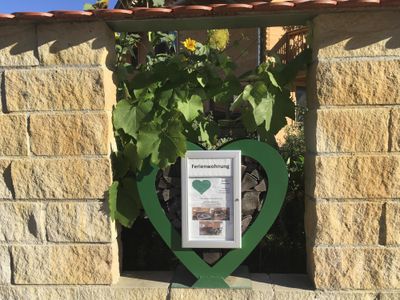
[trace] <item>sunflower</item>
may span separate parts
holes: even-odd
[[[182,41],[183,46],[190,51],[194,52],[196,48],[195,45],[196,47],[196,41],[190,38],[187,38],[183,43]]]

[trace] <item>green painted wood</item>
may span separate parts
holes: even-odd
[[[242,154],[250,157],[258,161],[263,167],[267,174],[268,180],[268,191],[261,210],[253,223],[247,230],[242,238],[242,249],[232,249],[213,266],[210,266],[205,262],[191,249],[185,249],[181,247],[181,235],[173,228],[160,204],[156,192],[155,181],[158,169],[153,167],[138,178],[138,188],[143,207],[151,222],[167,245],[168,245],[177,257],[185,266],[197,279],[192,287],[205,288],[227,288],[230,286],[223,280],[228,276],[238,267],[257,245],[267,232],[272,225],[278,215],[283,203],[286,194],[288,181],[288,176],[285,163],[277,151],[267,144],[253,140],[238,140],[223,146],[220,150],[241,150]],[[202,150],[199,146],[188,142],[188,150]]]
[[[142,19],[110,20],[106,22],[115,32],[136,32],[159,31],[186,30],[199,30],[210,29],[233,28],[246,28],[261,27],[276,26],[299,25],[304,25],[318,14],[314,11],[291,11],[289,12],[270,12],[261,14],[259,13],[251,13],[229,16],[223,16],[184,18],[164,18]]]

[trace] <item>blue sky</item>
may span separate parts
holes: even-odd
[[[53,10],[82,10],[84,3],[94,3],[96,0],[0,0],[0,13],[8,13],[24,11],[38,11],[45,12]],[[110,0],[110,7],[114,7],[117,0]]]

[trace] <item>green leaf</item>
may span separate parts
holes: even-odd
[[[136,172],[136,171],[141,169],[142,163],[143,161],[139,158],[137,150],[137,146],[131,142],[125,145],[123,154],[124,154],[126,164],[127,164],[132,171]]]
[[[142,121],[145,117],[151,110],[154,104],[150,101],[141,101],[137,107],[131,101],[125,100],[120,100],[117,104],[113,112],[113,122],[115,130],[121,129],[127,134],[135,138],[137,137],[137,132],[139,128]]]
[[[152,154],[152,160],[154,163],[158,163],[156,157],[158,154],[158,149],[160,145],[161,140],[159,135],[161,131],[159,127],[152,123],[145,123],[139,131],[137,141],[137,150],[139,159],[143,159]]]
[[[155,98],[160,106],[166,110],[168,111],[169,109],[169,101],[173,93],[173,89],[169,89],[167,90],[159,90],[156,94]]]
[[[137,89],[141,89],[145,88],[154,83],[158,81],[160,81],[159,80],[158,76],[154,73],[150,71],[141,71],[143,72],[139,72],[132,80],[132,88]]]
[[[179,121],[176,120],[169,122],[167,129],[161,133],[161,141],[159,149],[159,156],[160,162],[159,167],[164,168],[170,164],[174,163],[178,157],[183,157],[186,152],[186,137],[182,134],[183,128],[182,124]]]
[[[208,146],[212,146],[211,145],[210,137],[207,130],[206,129],[205,124],[201,123],[199,125],[199,132],[200,136],[199,137],[199,141],[204,143]]]
[[[187,122],[192,122],[199,114],[203,112],[203,105],[201,97],[197,95],[192,95],[190,99],[187,101],[182,101],[178,102],[178,110],[182,113],[185,118]]]
[[[272,85],[280,89],[280,87],[275,78],[273,74],[274,73],[272,73],[268,71],[267,70],[267,74],[270,81]]]
[[[255,99],[252,95],[252,91],[254,88],[252,84],[247,84],[249,85],[246,85],[243,91],[242,95],[243,99],[247,100],[251,105],[254,109],[256,107],[256,103]]]
[[[129,163],[126,161],[124,153],[120,151],[116,151],[118,152],[113,152],[111,156],[112,162],[113,175],[114,179],[119,179],[124,177],[127,173],[129,169]]]
[[[251,91],[251,94],[255,100],[256,103],[259,103],[263,97],[264,98],[268,93],[268,89],[265,83],[261,81],[258,81],[254,83],[253,88]]]
[[[225,104],[231,103],[234,96],[240,94],[242,91],[242,87],[238,79],[232,75],[228,75],[225,79],[226,80],[221,82],[216,88],[218,90],[218,94],[217,92],[214,97],[214,101],[217,102]]]
[[[109,203],[110,213],[112,220],[118,220],[123,226],[127,227],[131,227],[139,214],[141,208],[140,197],[137,189],[136,180],[128,177],[123,179],[120,181],[114,181],[109,189]]]
[[[290,96],[290,91],[286,89],[284,89],[282,93],[278,95],[277,100],[277,105],[282,112],[283,115],[290,118],[294,120],[295,118],[295,105],[293,101]]]
[[[290,93],[289,90],[284,89],[282,93],[278,94],[274,105],[274,110],[271,121],[270,132],[274,134],[278,133],[283,127],[287,125],[286,116],[294,120],[295,114],[295,106],[293,102],[290,97]]]
[[[212,120],[208,119],[202,119],[199,124],[199,135],[198,142],[200,142],[205,143],[208,149],[210,148],[217,143],[218,132],[219,128],[218,124]]]
[[[265,120],[265,127],[267,131],[269,130],[273,111],[274,101],[273,97],[269,96],[271,97],[262,98],[261,102],[260,102],[254,110],[254,119],[257,126],[261,125]]]
[[[254,119],[253,109],[252,109],[249,107],[248,107],[243,110],[241,118],[244,126],[248,132],[253,132],[257,129],[257,125]]]
[[[116,130],[121,129],[126,133],[132,136],[132,137],[136,137],[136,133],[138,128],[137,123],[136,116],[136,112],[137,108],[128,100],[120,100],[117,104],[113,112],[113,125]]]

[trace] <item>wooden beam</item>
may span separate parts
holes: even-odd
[[[263,27],[276,26],[299,25],[305,25],[307,21],[311,19],[319,13],[312,11],[291,11],[289,12],[248,13],[239,15],[221,16],[215,16],[184,18],[161,18],[145,19],[113,20],[107,22],[111,29],[117,32],[136,32],[159,31],[186,30],[199,30],[210,29],[233,28],[246,28]]]

